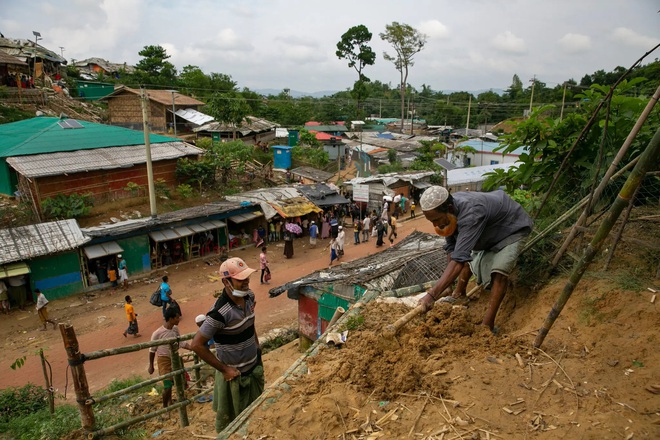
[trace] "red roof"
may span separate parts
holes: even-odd
[[[312,130],[308,132],[315,134],[316,139],[320,141],[329,140],[341,140],[341,137],[335,136],[325,133]]]

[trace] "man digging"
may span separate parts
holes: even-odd
[[[441,294],[458,278],[458,283],[451,297],[459,298],[465,294],[465,289],[473,272],[476,276],[477,284],[491,289],[490,301],[482,323],[494,331],[495,317],[506,292],[508,280],[523,246],[525,239],[532,230],[533,221],[521,206],[502,191],[496,191],[488,193],[476,192],[458,192],[451,196],[445,188],[438,186],[432,186],[425,191],[420,199],[420,205],[426,218],[433,224],[437,233],[446,238],[445,249],[448,253],[448,264],[439,281],[420,299],[419,304],[425,306],[425,311],[430,310]]]

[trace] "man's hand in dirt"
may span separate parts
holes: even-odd
[[[418,305],[424,306],[424,308],[423,313],[425,313],[432,309],[435,303],[435,299],[428,293],[425,295],[419,300]]]

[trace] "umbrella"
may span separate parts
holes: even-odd
[[[296,234],[302,234],[302,229],[298,224],[294,223],[288,223],[286,224],[285,225],[285,229],[290,232]]]

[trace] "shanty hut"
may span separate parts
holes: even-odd
[[[259,210],[259,205],[250,203],[244,204],[233,202],[217,202],[161,214],[154,218],[149,217],[82,229],[83,233],[92,240],[80,250],[81,271],[85,287],[103,286],[107,282],[106,269],[109,265],[117,264],[117,255],[122,254],[127,262],[129,275],[141,274],[166,266],[196,259],[214,256],[227,257],[229,250],[229,245],[227,225],[228,220],[240,217],[258,217],[263,215]]]
[[[193,130],[201,137],[213,137],[214,140],[231,140],[236,139],[248,144],[267,143],[275,139],[276,134],[275,129],[281,125],[262,118],[258,118],[253,116],[246,116],[238,127],[232,123],[219,122],[215,121],[209,122]]]
[[[301,346],[306,347],[323,333],[338,307],[347,308],[361,298],[367,289],[386,290],[420,284],[440,278],[447,264],[447,256],[443,248],[444,238],[416,231],[395,245],[382,252],[352,261],[351,264],[338,266],[325,270],[317,271],[309,275],[289,282],[283,285],[270,289],[269,294],[274,297],[286,292],[289,298],[298,301],[299,332],[301,336]]]
[[[306,185],[298,185],[297,189],[310,201],[320,208],[325,209],[337,205],[347,205],[351,202],[340,194],[338,189],[335,185],[322,183]]]
[[[291,170],[291,174],[296,177],[296,180],[302,179],[301,183],[306,184],[322,183],[326,182],[335,175],[315,168],[302,166]]]
[[[16,87],[20,85],[20,75],[23,74],[29,73],[28,63],[14,56],[10,55],[5,52],[0,50],[0,86]]]
[[[352,193],[352,185],[357,184],[367,185],[369,188],[369,201],[367,207],[369,211],[374,210],[378,210],[382,208],[384,196],[393,196],[396,194],[402,194],[408,199],[413,199],[418,200],[419,196],[427,187],[431,186],[430,179],[435,173],[432,171],[422,171],[424,172],[402,173],[393,173],[379,174],[367,177],[357,177],[343,183]]]
[[[100,202],[131,196],[131,192],[126,189],[130,181],[143,189],[147,186],[146,152],[143,132],[83,121],[50,117],[38,117],[31,119],[0,125],[0,193],[20,196],[34,206],[38,215],[41,211],[41,202],[60,193],[67,195],[75,193],[82,194],[91,193],[96,201]],[[178,139],[157,135],[150,135],[154,179],[163,181],[167,185],[174,185],[176,181],[175,170],[178,159],[186,157],[195,158],[203,154],[202,150]]]
[[[83,287],[78,256],[78,248],[91,239],[84,236],[75,220],[71,219],[0,230],[0,280],[4,281],[10,277],[21,277],[25,280],[28,293],[28,300],[35,288],[39,288],[50,300],[80,292]]]
[[[133,73],[136,69],[126,63],[114,63],[101,58],[94,57],[78,61],[73,64],[79,70],[81,77],[87,80],[96,80],[105,77],[112,77],[118,79],[121,73]]]
[[[149,102],[149,122],[151,130],[164,133],[170,128],[174,131],[175,118],[178,132],[183,132],[185,128],[184,121],[174,117],[172,111],[189,108],[197,109],[205,104],[202,102],[173,90],[159,90],[147,89],[146,91]],[[107,101],[108,105],[109,122],[113,125],[142,131],[143,125],[143,115],[140,94],[140,90],[122,86],[112,93],[102,98],[101,101]]]

